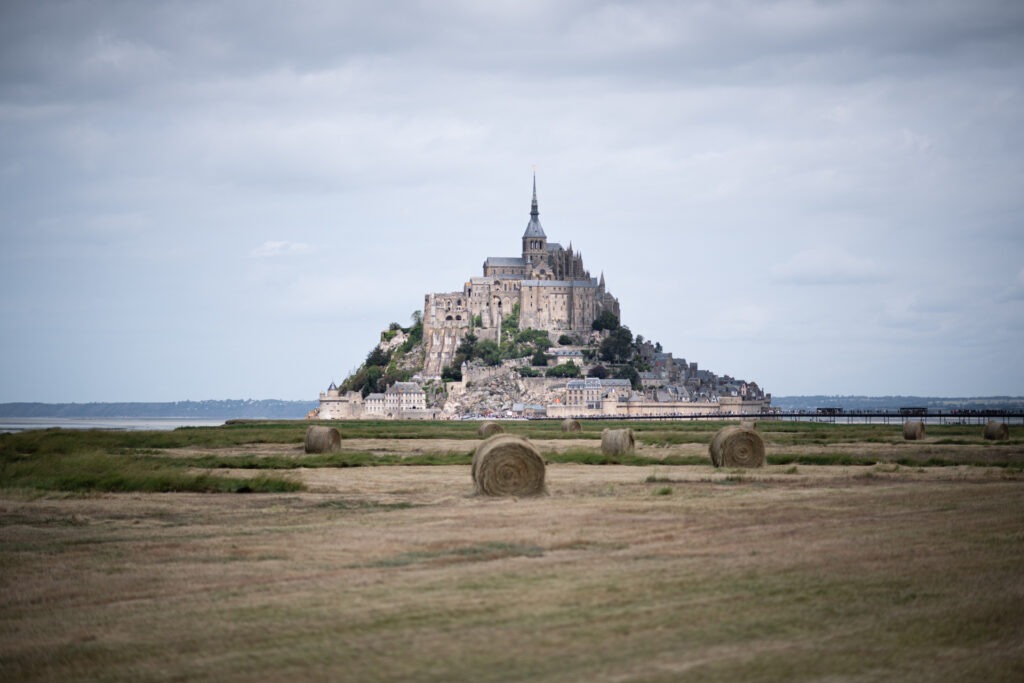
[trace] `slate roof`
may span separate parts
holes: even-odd
[[[485,266],[524,266],[525,262],[523,258],[519,257],[486,257]]]

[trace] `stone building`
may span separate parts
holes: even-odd
[[[424,376],[437,376],[452,360],[463,337],[470,331],[480,339],[498,340],[502,321],[518,311],[520,329],[547,330],[554,341],[562,334],[589,333],[594,319],[605,309],[620,317],[618,301],[607,291],[603,274],[593,279],[584,266],[582,254],[557,243],[549,242],[541,225],[534,176],[530,218],[521,240],[521,255],[516,257],[488,257],[483,264],[483,275],[469,278],[461,291],[425,294],[423,314],[425,356]]]
[[[320,393],[319,405],[309,417],[313,419],[333,420],[358,419],[436,419],[437,412],[426,407],[426,394],[420,385],[414,382],[397,382],[382,393],[370,393],[365,398],[358,392],[341,392],[333,382],[327,391]]]

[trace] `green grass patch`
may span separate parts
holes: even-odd
[[[175,458],[174,462],[191,467],[213,469],[265,469],[282,470],[302,468],[340,468],[395,465],[467,465],[471,463],[473,453],[445,452],[414,454],[406,456],[357,451],[332,453],[321,454],[279,455],[209,455]]]
[[[87,492],[201,492],[208,493],[291,492],[305,489],[301,483],[280,477],[264,476],[249,478],[236,478],[190,472],[179,466],[147,459],[128,456],[117,456],[99,452],[82,452],[69,454],[50,454],[3,458],[0,462],[0,488]]]
[[[699,465],[709,463],[708,458],[700,456],[682,456],[674,455],[659,459],[632,454],[614,455],[605,455],[598,450],[584,449],[568,449],[562,452],[547,452],[542,455],[548,463],[600,465],[618,465],[639,466],[662,465]]]

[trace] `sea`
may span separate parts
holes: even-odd
[[[71,429],[95,429],[125,431],[148,430],[168,431],[183,427],[203,427],[222,426],[226,421],[222,419],[156,418],[73,418],[50,417],[26,418],[14,417],[0,417],[0,433],[12,433],[33,430],[54,428]]]

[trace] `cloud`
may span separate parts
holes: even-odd
[[[770,271],[774,280],[782,284],[803,285],[842,285],[874,283],[884,281],[884,275],[879,265],[873,261],[858,257],[838,248],[832,247],[819,247],[798,252],[787,261],[773,265]]]
[[[996,297],[996,301],[1003,303],[1015,301],[1024,301],[1024,269],[1021,269],[1018,273],[1015,280],[1011,285],[1007,287]]]
[[[283,241],[267,241],[250,251],[249,258],[265,259],[307,253],[310,249],[309,245],[302,243]]]

